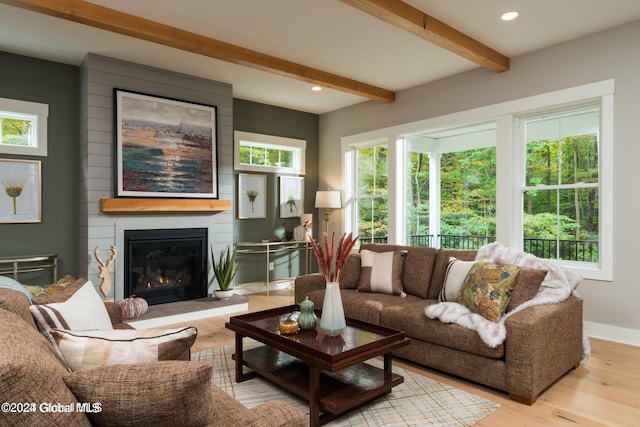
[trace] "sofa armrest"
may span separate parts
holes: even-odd
[[[309,274],[300,276],[295,279],[294,287],[295,293],[295,302],[299,303],[305,299],[305,298],[311,291],[324,289],[326,286],[326,281],[324,275],[320,273],[313,273]]]
[[[583,318],[583,301],[574,295],[561,303],[537,305],[525,309],[505,319],[507,338],[505,342],[506,374],[506,385],[507,391],[512,399],[529,404],[534,403],[540,393],[569,370],[578,366],[582,358]]]

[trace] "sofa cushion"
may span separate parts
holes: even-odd
[[[477,251],[473,250],[455,249],[439,249],[436,255],[432,270],[431,284],[429,288],[427,298],[430,299],[437,299],[442,289],[443,284],[450,258],[455,258],[464,261],[471,261],[475,260],[475,256]]]
[[[517,283],[511,294],[511,299],[507,308],[507,313],[513,310],[523,303],[533,298],[537,293],[548,272],[547,270],[524,267],[520,267],[520,271],[517,278]]]
[[[385,252],[403,250],[408,251],[404,257],[402,279],[403,289],[405,293],[423,298],[426,298],[429,293],[435,259],[437,250],[430,247],[414,247],[398,245],[380,244],[363,244],[360,249],[378,252]]]
[[[113,329],[110,319],[104,304],[94,287],[91,281],[86,281],[76,292],[63,302],[47,304],[35,304],[30,306],[30,310],[40,330],[50,341],[54,346],[55,343],[49,333],[51,328],[76,330],[107,329]]]
[[[417,298],[413,299],[407,298],[405,303],[388,304],[382,309],[380,317],[380,325],[405,331],[406,335],[411,339],[424,341],[441,346],[474,354],[480,356],[495,358],[504,358],[504,343],[494,348],[487,346],[481,339],[477,332],[452,323],[444,323],[437,319],[429,319],[425,314],[425,307],[439,302],[435,299],[427,300]],[[422,362],[428,365],[428,361]],[[396,297],[397,302],[401,300]],[[407,348],[411,350],[411,345]]]
[[[403,257],[407,251],[374,252],[367,250],[361,250],[360,254],[361,258],[361,266],[360,283],[357,289],[360,292],[369,292],[390,294],[400,296],[405,296],[402,284]]]
[[[3,402],[28,403],[34,401],[37,405],[35,412],[1,413],[0,424],[4,426],[62,426],[69,427],[90,425],[85,415],[79,412],[65,412],[39,411],[40,403],[51,404],[76,404],[77,400],[62,379],[68,371],[57,357],[48,341],[34,328],[29,327],[18,315],[0,308],[0,338],[2,345],[0,352],[0,394]]]
[[[359,286],[360,282],[361,258],[359,253],[353,253],[348,255],[342,270],[339,283],[341,289],[355,289]]]
[[[496,322],[500,320],[505,313],[510,301],[512,291],[516,284],[516,280],[520,269],[518,266],[507,264],[497,264],[478,261],[473,265],[466,278],[458,298],[458,302],[489,320]]]
[[[24,320],[27,324],[35,329],[38,329],[34,321],[29,308],[30,302],[21,291],[5,288],[0,288],[0,308],[11,312],[17,315]]]
[[[77,371],[64,376],[64,380],[79,401],[99,403],[101,411],[86,413],[94,426],[144,427],[183,426],[205,426],[214,419],[215,411],[213,397],[209,390],[213,367],[204,363],[180,361],[163,361],[151,363],[102,367],[83,371]]]
[[[458,296],[465,281],[467,275],[472,266],[474,265],[475,261],[462,261],[455,258],[451,258],[447,268],[443,286],[438,298],[439,302],[457,302]]]
[[[190,349],[196,339],[197,331],[195,327],[172,329],[156,329],[130,330],[124,329],[114,330],[73,331],[52,329],[50,332],[68,367],[73,371],[111,365],[140,363],[164,360],[190,360]]]
[[[401,298],[397,296],[379,293],[363,293],[351,291],[342,291],[342,297],[345,315],[344,316],[375,324],[380,324],[382,311],[387,307],[397,305],[401,306],[412,301],[424,301],[422,298],[407,294],[405,298]]]

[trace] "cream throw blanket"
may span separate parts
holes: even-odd
[[[443,302],[429,306],[425,310],[425,314],[432,319],[438,319],[445,323],[454,323],[469,329],[477,331],[482,341],[490,347],[494,348],[501,344],[506,338],[506,329],[504,322],[506,318],[526,308],[534,305],[555,303],[564,301],[574,292],[581,280],[580,276],[566,269],[553,261],[538,258],[530,254],[504,246],[497,242],[485,246],[479,249],[474,260],[489,262],[511,264],[529,268],[546,269],[548,273],[542,283],[538,292],[531,300],[527,301],[508,313],[499,322],[493,322],[455,302]],[[586,359],[590,353],[590,348],[587,335],[583,333],[583,355]]]

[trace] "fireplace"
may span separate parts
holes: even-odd
[[[207,297],[207,266],[208,230],[204,228],[187,228],[180,229],[124,230],[124,296],[127,297],[133,294],[146,300],[149,305]]]

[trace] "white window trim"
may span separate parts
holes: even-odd
[[[559,107],[566,107],[597,100],[601,101],[601,121],[600,189],[600,259],[598,265],[560,261],[563,265],[587,279],[612,281],[614,252],[613,241],[613,100],[615,85],[614,79],[593,83],[450,114],[347,136],[341,138],[343,154],[347,155],[351,147],[374,145],[383,141],[390,141],[447,128],[491,121],[497,121],[497,143],[496,147],[497,165],[496,192],[496,239],[505,245],[518,249],[522,249],[522,200],[521,185],[523,181],[524,165],[521,161],[524,157],[524,148],[517,143],[517,117]],[[348,194],[351,167],[347,156],[345,162],[345,195]],[[355,216],[345,211],[345,229],[353,232]],[[400,184],[390,171],[389,186],[397,189]],[[397,145],[389,144],[390,159],[392,150],[401,149]],[[390,228],[398,225],[390,221]],[[389,243],[399,243],[390,238]],[[402,235],[396,231],[396,237]],[[402,223],[400,230],[405,229]]]
[[[283,173],[305,175],[306,157],[306,140],[283,137],[240,131],[234,131],[234,169],[238,170],[273,173]],[[294,157],[294,167],[290,168],[240,164],[240,145],[241,141],[250,142],[268,148],[276,148],[293,149],[298,152]]]
[[[35,126],[33,128],[35,146],[24,147],[20,146],[0,145],[0,153],[5,154],[35,156],[47,156],[47,121],[49,113],[49,106],[45,104],[4,98],[0,98],[0,111],[4,112],[8,114],[14,113],[23,114],[34,117]]]

